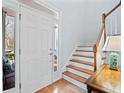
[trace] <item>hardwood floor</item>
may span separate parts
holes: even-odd
[[[87,92],[81,89],[75,85],[63,79],[62,79],[60,80],[59,80],[52,84],[34,93],[85,93]]]

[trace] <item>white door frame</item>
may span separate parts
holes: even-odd
[[[16,54],[15,58],[16,62],[15,69],[16,73],[15,71],[16,75],[15,73],[16,79],[16,83],[15,88],[9,89],[5,91],[2,92],[5,93],[20,93],[19,89],[20,77],[19,79],[20,75],[19,77],[20,69],[19,71],[20,65],[20,60],[19,62],[20,58],[19,56],[20,46],[20,40],[19,25],[19,12],[20,14],[19,7],[21,5],[25,5],[22,3],[17,1],[3,0],[3,2],[2,2],[4,7],[14,10],[16,13],[16,26],[15,39],[16,37],[15,47],[16,51],[15,49],[15,56]],[[61,43],[62,37],[62,12],[58,9],[45,2],[41,2],[40,0],[40,5],[45,7],[50,10],[57,13],[59,18],[59,24],[58,22],[59,26],[59,72],[60,74],[58,78],[59,80],[62,76],[61,75],[62,72],[61,67],[62,69],[61,64],[61,53],[62,49],[61,45],[62,41]],[[26,4],[25,6],[27,6]],[[53,81],[55,81],[54,79]]]

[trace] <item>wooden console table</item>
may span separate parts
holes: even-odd
[[[95,91],[95,93],[121,93],[121,72],[120,70],[116,71],[114,70],[110,70],[108,65],[106,64],[102,65],[102,67],[95,73],[97,74],[95,74],[87,80],[86,84],[87,84],[88,93],[92,93],[92,91]]]

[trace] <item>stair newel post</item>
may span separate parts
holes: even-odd
[[[104,44],[106,40],[106,20],[105,22],[106,18],[106,14],[104,12],[102,15],[102,22],[104,33]]]
[[[96,59],[97,48],[96,43],[93,47],[94,55],[94,70],[95,72],[97,68]]]

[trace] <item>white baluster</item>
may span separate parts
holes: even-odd
[[[115,34],[117,34],[118,33],[117,28],[117,15],[116,13],[116,17],[115,26]]]
[[[110,31],[110,35],[112,35],[112,31],[113,30],[112,26],[113,28],[112,24],[113,20],[112,22],[112,17],[110,23],[110,29],[111,27]]]

